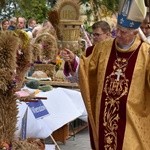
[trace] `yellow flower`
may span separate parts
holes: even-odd
[[[61,59],[59,55],[57,55],[56,58],[56,65],[61,65],[63,60]]]
[[[59,70],[61,65],[63,61],[59,55],[57,55],[56,58],[56,71],[58,71]]]

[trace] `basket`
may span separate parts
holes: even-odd
[[[60,23],[60,32],[63,38],[62,40],[65,41],[78,41],[80,36],[81,36],[80,28],[82,23],[83,22],[75,20],[73,21],[69,20],[65,21],[66,20],[61,20]]]

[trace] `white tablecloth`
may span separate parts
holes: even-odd
[[[30,108],[28,108],[27,127],[27,137],[42,138],[46,138],[54,131],[58,129],[64,125],[76,119],[76,118],[80,118],[86,121],[87,119],[87,113],[84,105],[83,100],[79,91],[72,90],[63,88],[55,88],[51,91],[45,92],[40,92],[37,96],[45,97],[49,98],[46,100],[42,100],[42,101],[49,113],[49,115],[45,116],[44,117],[36,120]],[[15,134],[17,138],[18,137],[20,136],[21,132],[22,119],[28,106],[25,102],[21,102],[18,106],[19,109],[17,127],[18,129]]]

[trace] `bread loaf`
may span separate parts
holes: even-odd
[[[48,78],[47,74],[45,72],[41,71],[35,71],[32,75],[32,77],[37,78]]]

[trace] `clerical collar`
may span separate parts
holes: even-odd
[[[118,45],[118,44],[117,42],[117,46],[123,50],[123,51],[127,51],[132,45],[134,43],[135,39],[134,39],[127,45]]]

